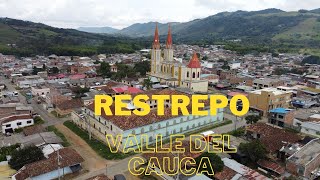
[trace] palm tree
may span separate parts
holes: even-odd
[[[149,76],[148,78],[144,79],[143,86],[147,88],[148,90],[152,88],[152,82]]]

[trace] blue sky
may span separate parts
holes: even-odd
[[[88,27],[89,26],[108,26],[116,28],[122,28],[130,25],[134,23],[142,23],[151,21],[168,22],[184,22],[199,18],[206,17],[224,11],[249,10],[259,10],[269,8],[277,8],[288,11],[292,11],[302,9],[313,9],[320,8],[320,0],[157,0],[70,0],[0,0],[0,17],[7,17],[44,23],[55,27],[72,28],[76,28],[80,26]]]

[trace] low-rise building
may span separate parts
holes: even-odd
[[[81,168],[81,164],[84,160],[74,149],[68,148],[58,149],[59,152],[56,151],[48,155],[48,158],[43,160],[38,161],[28,164],[24,166],[15,174],[12,177],[13,180],[38,179],[55,179],[60,178],[59,176],[63,174],[65,175],[68,174],[77,172],[82,169]],[[59,163],[58,160],[58,155],[59,157]]]
[[[280,127],[292,127],[293,123],[294,115],[294,111],[292,109],[280,108],[276,108],[269,111],[268,122],[274,125],[276,125]]]
[[[260,111],[265,117],[269,111],[275,108],[288,108],[291,101],[291,97],[292,93],[289,91],[282,91],[275,88],[264,88],[266,89],[262,89],[249,92],[248,97],[250,104],[250,108],[253,109]]]
[[[34,121],[31,115],[29,114],[23,114],[21,115],[13,115],[0,119],[0,122],[2,126],[2,133],[6,134],[9,133],[13,133],[15,129],[22,128],[28,126],[30,126],[34,124]]]
[[[278,79],[264,78],[259,78],[261,79],[257,79],[253,80],[253,88],[256,89],[261,89],[273,87],[276,87],[284,85],[284,82],[283,81]]]
[[[309,109],[300,109],[295,112],[293,123],[293,126],[300,130],[303,133],[315,136],[320,136],[320,108],[313,108]]]
[[[312,140],[295,153],[287,159],[286,165],[286,169],[291,173],[297,176],[300,176],[306,179],[315,179],[319,177],[320,171],[319,166],[320,168],[320,138]]]
[[[31,92],[33,96],[45,96],[49,94],[50,92],[50,88],[49,88],[42,86],[38,86],[34,87],[31,87]]]

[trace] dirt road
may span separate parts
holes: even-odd
[[[70,143],[72,148],[76,150],[84,159],[85,160],[82,164],[83,169],[88,170],[91,172],[94,171],[102,169],[106,167],[106,164],[111,165],[115,162],[109,161],[101,157],[83,140],[69,129],[62,124],[55,125],[61,133],[63,133]]]

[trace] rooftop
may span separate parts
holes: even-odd
[[[24,167],[19,170],[15,177],[18,180],[23,180],[32,177],[38,176],[55,170],[58,169],[58,165],[57,152],[52,152],[54,153],[49,154],[49,158],[25,165]],[[65,167],[66,167],[78,164],[84,161],[84,160],[74,149],[68,148],[64,148],[59,150],[60,162],[60,168]]]
[[[304,146],[298,151],[288,158],[288,160],[293,162],[296,164],[304,166],[306,165],[317,157],[320,156],[320,140],[319,138],[311,141]]]
[[[273,95],[279,95],[291,93],[290,91],[283,91],[276,89],[278,88],[274,88],[270,87],[272,88],[266,88],[258,90],[251,91],[250,93],[257,94],[261,94],[264,90],[264,92],[273,93]]]
[[[270,113],[278,113],[285,114],[291,111],[291,109],[281,108],[277,108],[270,110]]]
[[[297,142],[302,139],[300,136],[294,133],[286,131],[285,129],[274,127],[265,123],[255,123],[257,124],[253,124],[246,127],[247,132],[256,133],[260,135],[260,139],[262,143],[266,146],[266,149],[270,152],[275,152],[279,150],[285,145],[289,143],[293,143]]]

